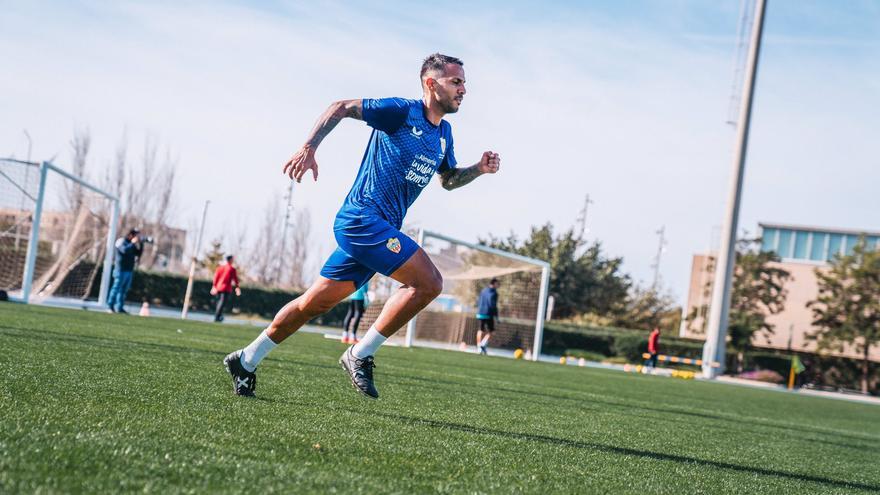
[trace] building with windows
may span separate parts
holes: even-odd
[[[838,254],[851,254],[853,249],[861,237],[865,237],[869,248],[877,249],[880,242],[880,233],[872,232],[865,232],[841,229],[829,229],[778,224],[759,223],[759,232],[762,239],[762,251],[775,251],[784,262],[825,264]]]
[[[850,254],[860,239],[864,238],[869,248],[880,249],[880,232],[767,223],[758,223],[762,251],[775,251],[781,258],[777,265],[789,272],[791,277],[785,287],[787,294],[784,311],[767,318],[774,327],[774,333],[768,338],[758,336],[753,343],[756,347],[812,352],[816,350],[816,344],[805,337],[816,330],[812,327],[812,311],[806,305],[818,296],[816,270],[826,270],[834,256],[840,254]],[[714,278],[715,253],[693,255],[688,297],[681,328],[679,336],[703,340]],[[880,361],[880,350],[875,349],[871,354],[871,360]],[[862,357],[851,351],[844,351],[843,355],[855,358]]]

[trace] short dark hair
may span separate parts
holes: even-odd
[[[225,259],[226,259],[227,262],[231,261],[234,257],[234,255],[227,255]]]
[[[137,228],[131,228],[127,235],[130,236],[134,236],[140,233],[139,229]]]
[[[497,278],[493,278],[490,280],[490,284],[495,284],[499,283],[499,280]]]
[[[421,68],[420,77],[424,78],[427,72],[431,70],[437,70],[444,71],[446,64],[455,64],[463,67],[463,62],[458,58],[438,53],[435,53],[430,55],[424,60]]]

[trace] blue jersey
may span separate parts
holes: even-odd
[[[498,316],[497,302],[498,298],[497,290],[492,287],[486,287],[480,292],[477,303],[478,308],[477,313],[477,319],[491,319]]]
[[[373,130],[358,173],[353,185],[337,215],[335,225],[336,230],[361,224],[376,216],[385,220],[392,226],[400,230],[406,212],[436,172],[443,172],[456,166],[451,128],[450,124],[442,119],[438,127],[425,119],[423,101],[399,98],[363,99],[363,118]]]

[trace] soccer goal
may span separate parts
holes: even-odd
[[[543,261],[456,239],[434,232],[421,230],[417,240],[443,275],[443,293],[407,324],[405,336],[405,346],[424,346],[474,350],[479,321],[476,317],[476,306],[479,293],[494,279],[499,280],[498,299],[499,318],[489,343],[490,348],[512,351],[519,348],[532,359],[537,360],[540,354],[549,282],[549,264]]]
[[[114,243],[119,214],[118,198],[48,162],[34,163],[10,159],[0,159],[0,288],[8,292],[10,299],[28,303],[48,303],[84,306],[104,305],[109,287]]]

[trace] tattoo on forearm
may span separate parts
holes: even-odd
[[[335,127],[345,116],[345,109],[337,105],[333,105],[321,116],[315,126],[312,130],[306,144],[316,148],[321,142]]]
[[[470,167],[459,169],[453,169],[442,176],[442,184],[445,189],[450,190],[461,187],[471,182],[481,174],[476,165]]]
[[[352,118],[361,119],[361,111],[359,105],[351,105],[347,107],[345,102],[337,102],[330,106],[321,116],[307,139],[306,144],[313,147],[317,147],[322,141],[336,126],[341,120],[347,117]]]

